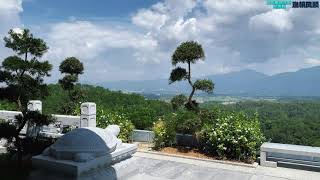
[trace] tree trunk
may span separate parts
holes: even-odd
[[[192,87],[192,91],[189,96],[188,100],[188,104],[192,111],[193,110],[197,110],[197,109],[194,105],[192,101],[192,98],[194,94],[196,89],[195,89],[193,84],[191,80],[191,64],[192,63],[188,62],[188,81],[191,87]]]
[[[22,106],[21,100],[20,99],[20,95],[19,95],[17,100],[18,108],[19,111],[23,111]]]
[[[192,91],[189,96],[188,101],[190,103],[192,103],[192,98],[195,92],[195,88],[193,87],[192,87]]]

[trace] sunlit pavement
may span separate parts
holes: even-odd
[[[271,168],[258,166],[254,167],[237,166],[233,165],[197,160],[184,158],[159,155],[137,152],[131,160],[130,164],[138,168],[139,171],[129,176],[124,177],[124,179],[131,179],[135,180],[146,179],[154,180],[167,179],[188,180],[194,179],[209,180],[281,180],[289,179],[292,180],[320,180],[320,173],[286,168]],[[121,171],[121,167],[116,169]]]
[[[248,166],[235,165],[199,160],[155,154],[140,152],[136,152],[133,157],[115,164],[110,167],[104,167],[86,174],[77,178],[70,178],[58,173],[51,173],[36,171],[32,173],[28,180],[94,180],[154,180],[320,180],[320,173],[316,172],[284,168],[272,168],[257,166],[248,167]]]

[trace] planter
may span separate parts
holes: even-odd
[[[199,143],[196,137],[192,135],[188,134],[176,134],[176,145],[179,146],[195,147],[198,147]]]

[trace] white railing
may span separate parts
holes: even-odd
[[[26,124],[26,126],[22,129],[21,134],[29,137],[33,137],[38,134],[45,136],[56,137],[56,135],[60,137],[61,136],[62,128],[66,126],[83,127],[96,127],[96,104],[91,102],[81,103],[81,116],[77,116],[61,115],[54,114],[52,115],[56,120],[55,124],[52,124],[48,126],[36,127],[30,124]],[[0,119],[3,119],[7,121],[14,121],[17,115],[22,115],[22,113],[18,111],[10,111],[0,110]],[[42,102],[38,100],[29,101],[27,107],[29,111],[37,111],[42,112]]]

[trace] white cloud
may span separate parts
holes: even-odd
[[[171,66],[170,57],[177,45],[186,40],[196,40],[202,44],[206,53],[206,61],[193,66],[195,76],[202,76],[206,74],[222,73],[249,68],[269,74],[295,70],[311,66],[302,60],[314,55],[312,48],[319,42],[310,35],[301,36],[306,30],[310,31],[320,28],[310,21],[306,21],[301,18],[307,16],[305,12],[296,12],[284,10],[272,10],[260,0],[222,1],[214,1],[182,0],[176,1],[164,0],[153,5],[149,8],[138,10],[131,18],[133,24],[118,29],[114,27],[87,22],[74,22],[55,24],[52,28],[48,36],[49,41],[54,49],[51,55],[62,54],[60,59],[65,56],[74,54],[79,56],[93,67],[98,68],[94,71],[102,73],[107,66],[110,70],[107,74],[118,71],[131,73],[129,77],[119,76],[120,72],[112,79],[149,79],[168,76]],[[304,23],[304,27],[299,27],[299,23]],[[94,76],[95,72],[91,71],[90,76]],[[108,64],[101,66],[98,64]]]
[[[67,56],[78,56],[82,57],[86,59],[90,59],[94,58],[98,56],[104,52],[115,48],[119,49],[124,48],[132,48],[138,50],[152,50],[157,48],[157,42],[151,38],[142,34],[137,33],[130,31],[122,29],[117,29],[112,27],[96,24],[86,21],[73,21],[75,22],[60,23],[52,25],[47,35],[47,39],[52,51],[49,52],[55,55],[60,58]]]
[[[254,30],[274,30],[280,32],[288,31],[292,29],[293,27],[293,23],[290,17],[290,13],[292,13],[292,11],[285,10],[281,9],[276,9],[271,11],[270,11],[260,14],[254,16],[250,18],[249,26]]]
[[[143,9],[138,12],[137,15],[132,18],[133,23],[137,25],[148,29],[152,29],[154,28],[158,30],[165,24],[168,19],[167,15],[158,13],[159,12],[154,12],[150,10],[147,10]]]
[[[13,12],[19,12],[23,11],[22,4],[22,0],[0,0],[0,8],[2,11]]]
[[[73,21],[69,22],[64,22],[50,25],[48,28],[41,30],[48,32],[43,35],[50,48],[48,52],[43,58],[51,61],[56,68],[66,57],[74,56],[78,58],[84,63],[86,76],[83,80],[95,82],[103,80],[104,78],[110,80],[118,80],[124,77],[126,73],[130,72],[131,76],[126,79],[134,79],[139,78],[144,75],[141,71],[145,66],[160,63],[164,56],[158,49],[158,42],[150,36],[137,32],[128,29],[128,27],[116,27],[105,24],[94,23],[87,21]],[[54,79],[56,79],[60,76],[58,70],[55,68],[53,74]],[[113,76],[109,76],[111,72],[115,74]],[[139,73],[134,73],[133,71],[141,72]],[[105,77],[100,75],[105,73]],[[123,72],[123,76],[119,75]]]
[[[307,64],[309,64],[313,66],[319,66],[320,64],[320,59],[308,58],[307,59],[306,58],[304,62]]]
[[[46,26],[36,30],[36,34],[41,35],[51,48],[45,57],[57,67],[62,60],[69,56],[75,56],[85,63],[86,70],[84,80],[89,81],[103,81],[125,79],[153,79],[161,77],[168,77],[171,68],[170,57],[174,50],[182,41],[193,40],[200,42],[203,46],[206,54],[206,61],[193,66],[194,76],[201,76],[211,74],[228,72],[247,68],[254,69],[269,74],[295,70],[302,68],[318,65],[320,41],[318,37],[320,23],[317,19],[320,15],[320,11],[310,9],[306,10],[293,9],[289,10],[273,10],[265,4],[265,0],[162,0],[147,8],[141,9],[136,12],[132,12],[131,22],[127,23],[104,22],[100,21],[77,21],[76,17],[69,21],[46,25]],[[11,27],[19,27],[20,23],[19,13],[22,13],[21,1],[15,0],[10,0],[11,4],[6,4],[7,0],[0,0],[0,28],[4,24],[3,17],[15,19],[16,24],[7,23]],[[55,68],[54,78],[58,78],[59,72]]]
[[[20,25],[20,21],[19,12],[20,14],[23,10],[22,5],[22,0],[0,0],[0,22],[1,26],[0,27],[0,31],[4,31],[9,28],[12,28],[18,25]]]
[[[222,13],[222,14],[226,13],[234,15],[239,15],[247,13],[252,11],[263,10],[267,9],[267,6],[265,5],[265,1],[261,0],[206,0],[205,2],[204,0],[204,5],[207,9],[209,11],[212,13]]]
[[[0,64],[4,58],[8,56],[10,52],[9,49],[5,48],[2,39],[5,35],[6,36],[9,29],[22,26],[21,25],[20,18],[19,14],[23,11],[22,5],[22,1],[20,0],[0,0],[0,43]]]

